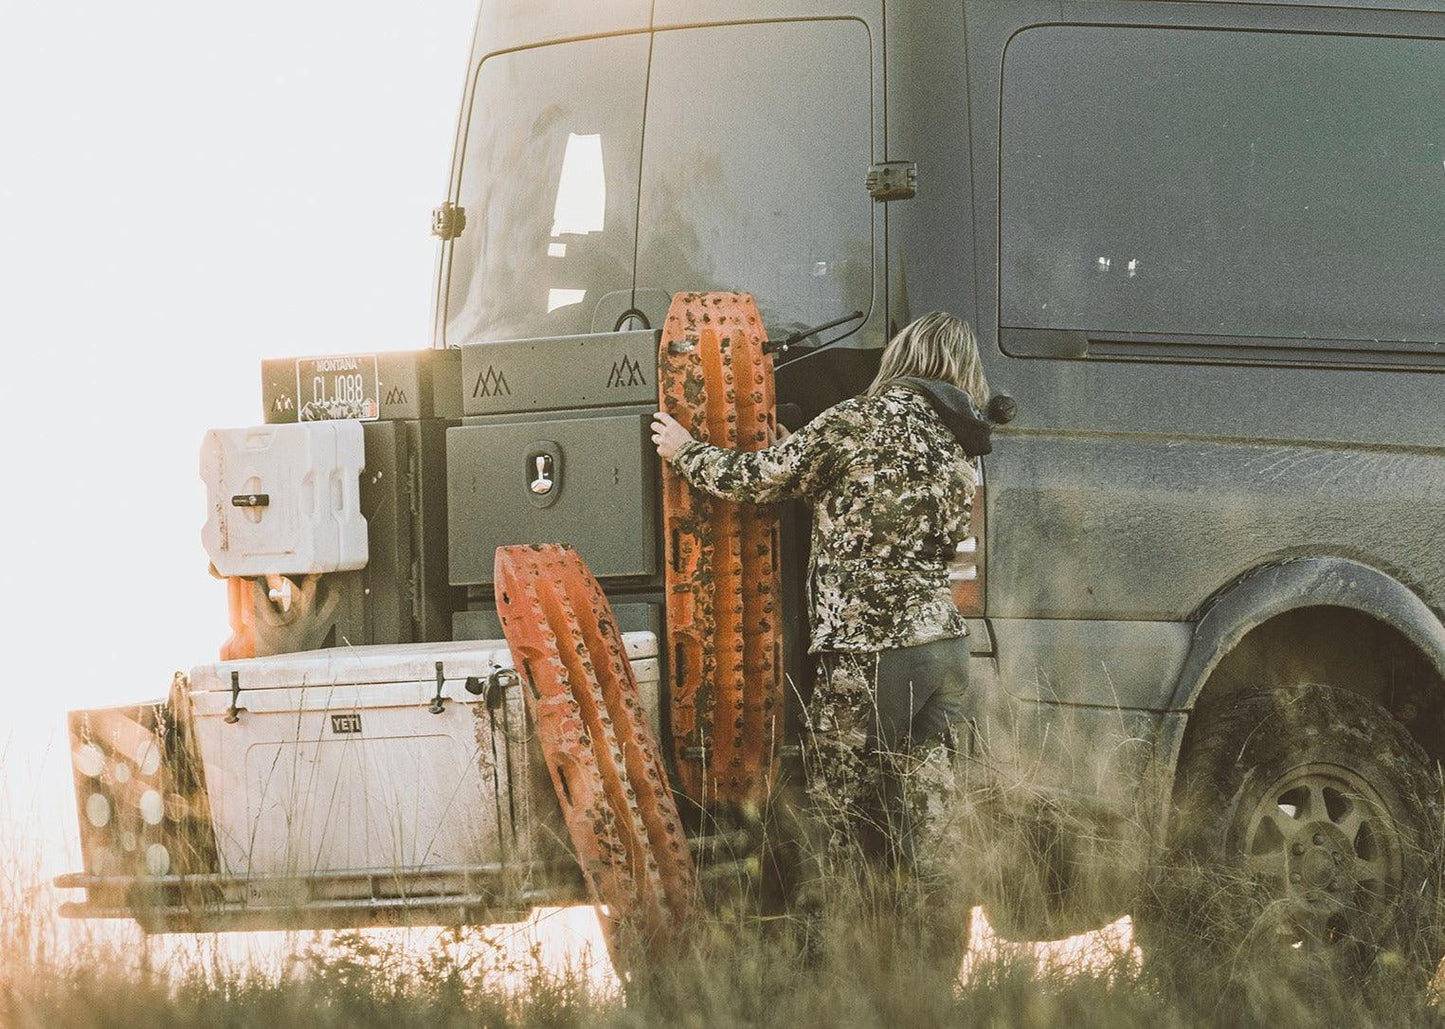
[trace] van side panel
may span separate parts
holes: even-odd
[[[1004,618],[991,620],[1002,688],[1012,695],[1028,702],[1090,705],[1117,709],[1162,710],[1169,708],[1174,684],[1191,646],[1191,626],[1183,622]]]
[[[1196,322],[1214,314],[1219,326],[1191,326],[1178,316],[1185,305],[1130,304],[1130,293],[1160,271],[1187,285],[1191,253],[1220,255],[1236,235],[1256,248],[1240,255],[1240,269],[1280,244],[1237,215],[1227,183],[1243,181],[1257,207],[1296,239],[1328,238],[1330,220],[1357,212],[1277,204],[1298,185],[1268,163],[1294,150],[1262,135],[1257,177],[1225,127],[1204,139],[1228,168],[1169,168],[1146,149],[1194,128],[1168,98],[1189,77],[1155,81],[1130,64],[1118,83],[1158,125],[1105,139],[1116,104],[1098,95],[1101,128],[1062,155],[1085,176],[1097,143],[1104,183],[1086,196],[1050,170],[1049,133],[1011,134],[1007,119],[1021,102],[1047,103],[1060,66],[1008,84],[1010,40],[1036,25],[1114,25],[1145,46],[1139,26],[1221,29],[1209,42],[1227,56],[1231,29],[1260,33],[1333,33],[1332,47],[1347,46],[1356,35],[1417,37],[1398,53],[1424,54],[1434,38],[1445,53],[1445,15],[1287,5],[1130,3],[992,4],[964,2],[971,150],[974,313],[990,386],[1017,399],[1018,417],[996,431],[994,452],[987,456],[987,613],[997,653],[976,658],[969,702],[974,765],[1011,801],[1048,796],[1066,839],[1115,839],[1143,854],[1156,836],[1192,694],[1173,695],[1202,610],[1228,584],[1263,564],[1306,555],[1348,559],[1381,571],[1419,597],[1437,621],[1445,611],[1445,367],[1438,302],[1382,312],[1375,333],[1356,316],[1380,306],[1375,292],[1325,313],[1307,297],[1277,295],[1293,269],[1265,269],[1254,289],[1255,310],[1209,311],[1219,264],[1198,269],[1199,290],[1187,312]],[[1367,155],[1344,153],[1340,163],[1378,160],[1408,186],[1397,197],[1427,213],[1436,200],[1445,114],[1414,97],[1419,130]],[[1080,874],[1100,886],[1034,930],[1106,918],[1127,900],[1129,884],[1103,862]],[[1351,188],[1381,188],[1371,177],[1342,179],[1325,165],[1314,171],[1332,205]],[[1357,217],[1338,250],[1313,255],[1308,265],[1338,269],[1362,236]],[[1158,193],[1141,197],[1135,175],[1114,175],[1121,160],[1159,168]],[[1001,217],[1000,203],[1027,203],[1053,188],[1038,217]],[[1414,81],[1386,75],[1376,83],[1379,97],[1399,99]],[[1350,268],[1339,276],[1360,291],[1377,268]],[[1324,90],[1321,109],[1367,102]],[[1350,124],[1357,137],[1373,132],[1367,110]],[[1202,196],[1216,205],[1195,218],[1187,207]],[[1000,176],[1030,170],[1012,194]],[[1129,325],[1136,309],[1169,321]],[[1419,89],[1435,89],[1439,70],[1431,64]],[[1382,292],[1420,300],[1396,281]],[[1049,307],[1054,295],[1071,300],[1064,315]],[[1181,191],[1173,179],[1192,177],[1200,188]],[[1069,832],[1079,816],[1098,828]]]
[[[1438,302],[1407,313],[1382,311],[1377,333],[1259,286],[1255,312],[1217,311],[1217,321],[1235,326],[1233,336],[1181,333],[1175,319],[1121,333],[1121,298],[1156,272],[1187,280],[1188,268],[1151,266],[1149,253],[1189,254],[1174,242],[1148,251],[1151,232],[1197,233],[1201,255],[1239,236],[1241,269],[1257,263],[1263,242],[1239,213],[1259,210],[1300,240],[1327,236],[1341,197],[1379,185],[1320,174],[1322,212],[1305,202],[1283,210],[1267,205],[1296,194],[1279,172],[1292,151],[1263,136],[1256,145],[1219,128],[1219,163],[1247,169],[1248,204],[1228,192],[1212,193],[1193,223],[1135,224],[1158,200],[1121,192],[1102,223],[1097,257],[1072,236],[1047,249],[1056,226],[1000,215],[1000,168],[1033,168],[1034,152],[999,155],[1012,127],[998,122],[1052,97],[1023,63],[1011,71],[1009,46],[1033,32],[1024,8],[969,4],[969,70],[973,124],[979,310],[991,386],[1018,401],[1018,418],[998,432],[989,474],[988,607],[989,617],[1186,621],[1223,585],[1261,563],[1302,554],[1335,554],[1383,569],[1411,587],[1438,615],[1445,610],[1445,549],[1438,546],[1445,510],[1445,360],[1434,343],[1442,331]],[[1112,21],[1142,48],[1174,27],[1208,26],[1210,45],[1228,57],[1233,35],[1257,48],[1259,30],[1275,33],[1282,52],[1314,60],[1300,33],[1328,31],[1332,48],[1359,46],[1419,62],[1438,41],[1403,37],[1445,36],[1445,16],[1221,5],[1095,4],[1064,5],[1064,21],[1089,22],[1096,41]],[[1421,184],[1438,180],[1445,113],[1391,77],[1376,84],[1381,101],[1415,103],[1412,123],[1391,106],[1392,124],[1420,126],[1414,134],[1382,137],[1403,185],[1390,203],[1363,193],[1360,202],[1387,215],[1395,202],[1429,213],[1440,200]],[[1178,143],[1161,141],[1197,128],[1167,106],[1174,84],[1140,77],[1149,55],[1141,49],[1127,89],[1160,104],[1153,137],[1097,138],[1100,154],[1125,148],[1140,163]],[[1001,274],[1069,285],[1085,298],[1055,325],[1042,286],[1026,327],[999,325]],[[1320,91],[1320,113],[1349,112],[1352,132],[1369,133],[1368,98]],[[1366,283],[1372,270],[1349,267],[1349,252],[1324,254],[1346,282]],[[1238,328],[1253,321],[1276,332],[1289,314],[1287,338],[1240,337]],[[1312,65],[1278,73],[1302,89],[1319,70]],[[1000,231],[1026,231],[1040,238],[1001,240],[1013,263],[1000,268]],[[1426,62],[1419,90],[1438,89],[1438,69]],[[1223,272],[1212,266],[1197,269],[1202,291]],[[1199,189],[1237,181],[1217,168]],[[1353,225],[1341,241],[1346,250],[1369,226]],[[1032,202],[1004,184],[1004,204]],[[1329,326],[1355,340],[1315,340]],[[1095,303],[1104,331],[1084,323]],[[1040,256],[1060,263],[1055,269],[1027,265]]]
[[[1164,390],[1148,368],[1115,365],[1104,384],[1123,394],[1131,371],[1145,395],[1155,395],[1179,417],[1182,438],[1150,434],[1086,435],[1032,429],[1001,434],[989,463],[988,603],[990,617],[1185,621],[1219,588],[1267,560],[1306,554],[1343,555],[1387,571],[1413,587],[1437,612],[1445,603],[1445,548],[1438,545],[1440,526],[1445,524],[1445,451],[1214,439],[1188,432],[1195,395]],[[1035,410],[1050,407],[1048,396],[1019,400]],[[1237,425],[1259,424],[1249,411],[1239,410]],[[1308,388],[1285,388],[1298,396]]]

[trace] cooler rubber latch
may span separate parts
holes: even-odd
[[[438,661],[435,665],[436,681],[436,691],[429,708],[431,714],[442,714],[445,709],[445,701],[443,695],[443,689],[445,678],[443,662]]]
[[[488,678],[486,684],[486,705],[489,710],[494,710],[502,705],[505,701],[505,695],[507,691],[520,686],[520,677],[516,670],[511,668],[501,668],[493,672]]]
[[[241,689],[239,682],[239,671],[231,670],[231,702],[223,722],[229,724],[236,724],[239,720],[239,715],[244,709],[238,706]]]

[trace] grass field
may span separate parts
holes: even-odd
[[[1213,903],[1251,885],[1197,868],[1188,870],[1186,895],[1206,901],[1165,924],[1190,926],[1155,954],[1137,945],[1127,923],[1047,945],[1010,944],[995,938],[979,909],[944,909],[938,898],[977,896],[983,884],[1025,878],[1015,858],[1030,845],[999,825],[974,825],[969,804],[961,806],[945,891],[879,871],[858,880],[859,861],[843,862],[813,895],[824,898],[820,918],[759,917],[751,878],[733,887],[731,903],[719,894],[680,944],[646,961],[633,961],[623,982],[612,968],[590,909],[559,909],[525,926],[145,937],[130,923],[75,923],[58,919],[56,892],[41,877],[41,849],[17,830],[0,862],[0,1029],[64,1026],[130,1029],[165,1026],[289,1027],[532,1026],[842,1026],[1133,1027],[1167,1029],[1178,1026],[1445,1026],[1438,987],[1386,949],[1362,986],[1359,980],[1327,973],[1285,976],[1239,941],[1239,932],[1199,915],[1202,911],[1258,909]],[[964,953],[949,926],[971,925],[972,944]],[[23,826],[27,820],[9,815],[0,825]]]
[[[1019,947],[976,938],[959,983],[920,957],[916,920],[901,914],[894,896],[882,904],[855,897],[831,910],[817,946],[803,948],[797,925],[787,920],[709,918],[699,926],[692,943],[620,989],[602,951],[561,956],[545,937],[504,927],[230,937],[162,937],[146,941],[130,928],[76,926],[56,920],[51,891],[23,875],[5,878],[0,927],[0,1026],[14,1027],[291,1026],[697,1026],[1100,1026],[1157,1029],[1196,1025],[1365,1026],[1445,1025],[1433,995],[1401,981],[1363,993],[1330,981],[1291,985],[1208,961],[1163,976],[1130,945],[1127,932],[1084,936],[1068,947]],[[988,932],[976,915],[974,933]]]

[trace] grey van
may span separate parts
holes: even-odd
[[[1259,888],[1282,948],[1415,947],[1424,962],[1439,959],[1440,789],[1435,771],[1445,744],[1445,3],[1344,4],[1087,0],[616,0],[603,4],[483,0],[467,77],[446,202],[433,215],[440,246],[434,313],[435,409],[399,414],[446,430],[419,433],[429,488],[415,541],[429,621],[351,631],[353,641],[497,638],[489,578],[495,544],[559,538],[575,544],[602,578],[627,629],[662,626],[655,460],[640,431],[655,401],[655,335],[674,292],[715,289],[751,291],[774,337],[862,311],[779,372],[779,396],[806,417],[863,388],[891,331],[933,308],[963,314],[978,329],[999,422],[971,547],[959,555],[956,596],[974,632],[968,763],[994,855],[978,885],[995,924],[1017,936],[1062,935],[1135,910],[1142,931],[1161,931],[1192,898],[1180,868],[1222,867]],[[523,448],[540,438],[567,440],[569,475],[584,486],[544,510],[525,501]],[[296,419],[285,372],[267,383],[267,420]],[[336,636],[310,625],[268,645],[301,650]],[[797,553],[789,574],[794,641],[802,614]]]
[[[449,197],[468,226],[443,246],[437,295],[436,346],[657,326],[676,290],[734,288],[754,292],[775,334],[862,309],[868,316],[839,347],[780,375],[780,395],[810,414],[860,388],[890,331],[931,308],[959,312],[978,328],[1003,424],[985,466],[975,579],[958,590],[974,626],[973,757],[978,775],[1031,828],[988,892],[994,920],[1014,933],[1056,935],[1102,922],[1131,906],[1149,875],[1189,853],[1240,866],[1285,902],[1281,941],[1388,939],[1433,921],[1435,858],[1411,859],[1439,837],[1440,804],[1430,776],[1445,747],[1445,384],[1445,6],[1135,2],[643,1],[589,7],[483,4]],[[1188,831],[1166,832],[1175,805],[1189,807]]]

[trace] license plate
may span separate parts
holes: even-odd
[[[348,355],[303,359],[296,361],[298,414],[300,422],[345,419],[374,420],[379,417],[379,378],[376,355]]]

